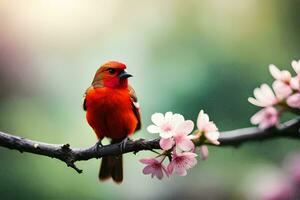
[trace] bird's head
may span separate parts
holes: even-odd
[[[126,88],[128,85],[128,78],[133,76],[126,72],[126,65],[122,63],[114,61],[110,61],[102,65],[97,71],[94,78],[92,85],[98,87],[96,86],[115,88]]]

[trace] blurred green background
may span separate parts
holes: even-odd
[[[142,108],[143,130],[137,133],[134,137],[150,138],[154,135],[147,134],[144,128],[151,123],[150,119],[151,113],[171,111],[181,113],[187,118],[195,121],[200,109],[205,109],[221,130],[227,130],[250,126],[249,119],[258,109],[247,102],[247,97],[252,95],[252,90],[263,82],[272,83],[267,67],[271,62],[282,68],[291,70],[290,61],[300,58],[300,28],[299,1],[260,0],[198,0],[167,0],[163,1],[113,0],[90,1],[78,0],[0,0],[0,130],[6,132],[36,140],[52,143],[70,143],[72,147],[88,147],[96,143],[96,137],[86,122],[84,112],[81,107],[84,92],[91,82],[95,72],[100,65],[109,60],[117,60],[126,63],[129,71],[135,76],[130,80],[138,95]],[[218,148],[210,147],[210,157],[206,162],[201,162],[184,177],[173,177],[159,181],[142,174],[143,165],[138,162],[139,158],[153,154],[146,152],[125,155],[125,179],[123,185],[116,185],[111,182],[99,183],[97,177],[100,160],[93,160],[77,163],[84,173],[80,175],[60,161],[39,156],[0,148],[0,199],[200,199],[255,199],[256,176],[264,169],[263,174],[278,168],[287,153],[299,148],[299,142],[286,139],[257,143],[249,143],[237,148]]]

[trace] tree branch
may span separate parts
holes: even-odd
[[[288,138],[300,139],[300,118],[299,118],[288,121],[282,124],[277,127],[275,127],[267,129],[260,129],[256,127],[252,127],[233,130],[229,131],[221,132],[221,135],[219,140],[221,144],[219,145],[222,146],[238,146],[245,142],[252,141],[260,141],[283,137]]]
[[[160,149],[159,143],[159,139],[156,139],[148,141],[141,139],[134,141],[128,141],[123,149],[121,144],[113,144],[97,148],[97,144],[89,148],[83,149],[71,148],[69,144],[50,144],[29,140],[21,137],[15,136],[2,132],[0,132],[0,146],[11,149],[19,150],[21,153],[26,152],[50,157],[58,159],[66,163],[70,167],[74,169],[79,173],[83,171],[76,167],[75,162],[79,161],[88,160],[94,158],[98,159],[108,155],[117,155],[131,152],[136,153],[143,150],[149,150]],[[233,130],[229,131],[221,132],[220,141],[220,146],[238,146],[249,141],[260,141],[275,138],[284,137],[298,139],[300,138],[299,127],[300,129],[300,119],[294,119],[278,126],[279,127],[264,130],[254,127]]]

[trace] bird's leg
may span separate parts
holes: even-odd
[[[122,154],[125,149],[126,145],[128,141],[131,141],[129,137],[127,137],[120,143],[120,147]]]
[[[104,146],[101,141],[101,139],[99,139],[95,145],[95,150],[98,152],[100,149],[101,148]]]

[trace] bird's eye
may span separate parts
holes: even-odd
[[[116,70],[111,68],[107,69],[107,70],[111,75],[115,74]]]

